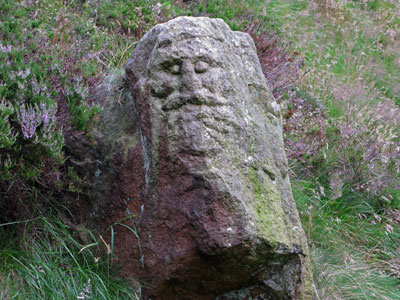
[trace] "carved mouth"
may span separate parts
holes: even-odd
[[[186,93],[175,93],[171,95],[167,98],[165,102],[162,106],[162,111],[171,111],[176,110],[183,106],[187,104],[198,105],[198,106],[202,105],[213,106],[222,106],[227,104],[229,102],[224,98],[211,95],[202,91],[198,92]]]

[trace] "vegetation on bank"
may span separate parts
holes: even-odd
[[[55,217],[49,218],[49,205],[54,209],[63,205],[60,201],[65,194],[79,199],[81,180],[69,165],[64,146],[73,135],[85,134],[89,137],[100,109],[90,96],[99,81],[109,72],[123,67],[140,37],[154,25],[179,15],[201,15],[223,18],[233,29],[247,31],[254,39],[265,76],[275,96],[281,104],[286,147],[290,163],[293,191],[310,244],[317,299],[400,299],[400,192],[399,177],[400,33],[400,3],[389,0],[321,0],[287,1],[235,0],[181,1],[115,0],[25,1],[3,0],[0,4],[0,206],[2,213],[0,217],[0,299],[7,299],[135,299],[139,298],[140,290],[112,277],[112,247],[93,234],[82,240],[79,231]]]
[[[140,299],[140,287],[136,286],[129,281],[120,279],[116,276],[117,270],[112,268],[113,257],[110,245],[105,242],[102,236],[97,237],[90,232],[85,232],[86,238],[76,232],[72,233],[70,228],[58,218],[53,218],[38,216],[33,219],[14,224],[7,229],[0,231],[1,242],[0,261],[0,299],[18,299],[22,300],[29,299],[97,299],[101,300],[122,299],[136,300]],[[23,227],[23,233],[15,232],[16,226]]]

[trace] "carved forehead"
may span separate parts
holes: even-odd
[[[221,65],[225,56],[223,52],[234,38],[235,33],[230,30],[226,23],[219,19],[180,17],[160,25],[151,54],[147,66],[158,64],[170,60],[175,60],[191,58],[195,60],[202,60]]]
[[[161,45],[171,43],[190,38],[202,38],[206,37],[213,38],[220,41],[224,41],[228,35],[232,32],[227,24],[223,20],[219,19],[202,18],[184,17],[179,17],[168,22],[160,25],[158,25],[164,29],[159,31],[158,38],[158,43]]]
[[[258,67],[247,64],[253,60],[246,56],[252,56],[254,51],[254,45],[250,37],[246,33],[232,31],[229,27],[223,20],[219,19],[184,17],[179,17],[166,23],[157,25],[144,36],[129,59],[125,68],[128,77],[135,81],[143,77],[146,77],[149,71],[157,62],[162,63],[161,59],[177,59],[190,57],[197,58],[205,58],[204,60],[221,65],[221,63],[226,66],[240,65],[237,69],[242,69],[253,74],[253,70],[247,70],[248,68],[253,69]]]
[[[171,61],[183,59],[203,60],[212,63],[221,64],[225,56],[223,50],[222,52],[223,47],[220,47],[221,42],[211,38],[201,37],[203,38],[189,38],[179,41],[179,42],[161,46],[156,45],[153,51],[150,64],[152,65],[162,63],[166,61]]]

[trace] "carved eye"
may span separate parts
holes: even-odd
[[[203,73],[207,71],[208,65],[206,62],[200,61],[195,64],[195,72],[198,73]]]
[[[180,74],[181,68],[181,66],[177,64],[176,64],[174,65],[173,65],[169,67],[169,71],[173,74]]]

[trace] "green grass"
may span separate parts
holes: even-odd
[[[400,294],[399,290],[400,280],[394,270],[398,269],[399,265],[397,248],[400,243],[400,231],[398,225],[379,215],[379,209],[373,207],[371,199],[366,195],[362,198],[355,192],[348,191],[340,198],[332,200],[322,187],[312,180],[298,181],[293,182],[293,191],[308,239],[310,243],[314,278],[320,299],[400,299]]]
[[[293,11],[290,5],[284,2],[270,0],[268,10],[272,14],[280,16],[284,19],[281,30],[287,38],[294,42],[299,51],[305,53],[306,67],[310,69],[309,88],[315,91],[320,91],[322,101],[340,101],[340,94],[330,99],[325,99],[325,91],[331,89],[329,85],[353,84],[358,81],[362,81],[362,87],[372,102],[376,98],[388,98],[395,102],[398,96],[398,87],[400,72],[398,72],[400,55],[397,40],[399,16],[399,6],[388,1],[379,1],[380,4],[373,9],[360,5],[356,5],[350,1],[334,1],[330,2],[318,1],[301,1],[301,9]]]
[[[41,216],[31,221],[0,227],[1,246],[0,255],[0,299],[19,299],[23,300],[46,299],[58,300],[71,299],[107,299],[111,300],[118,299],[139,299],[140,292],[134,290],[133,285],[129,286],[130,281],[118,279],[115,275],[115,270],[111,270],[112,253],[105,251],[106,246],[102,239],[89,232],[84,232],[88,237],[85,243],[79,238],[78,233],[69,228],[56,218],[51,219]],[[21,241],[21,236],[13,236],[17,225],[25,228]]]

